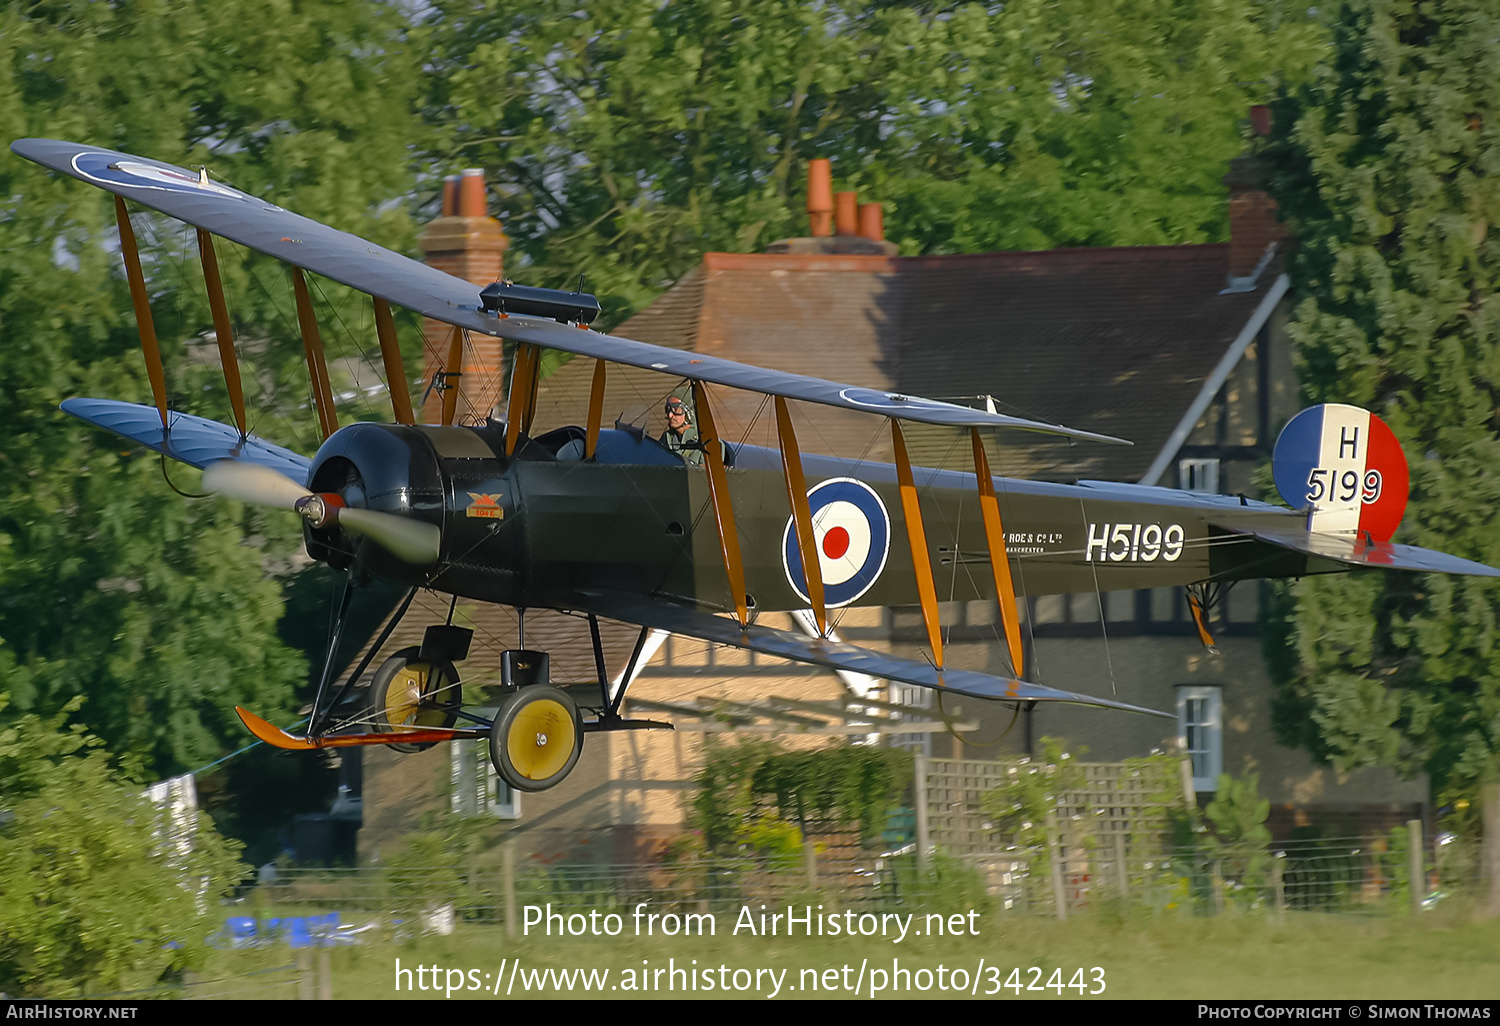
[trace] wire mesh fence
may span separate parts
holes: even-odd
[[[1414,862],[1399,829],[1384,837],[1290,841],[1250,847],[1213,844],[1148,852],[1143,845],[1100,847],[1048,844],[954,857],[935,850],[922,860],[911,846],[899,852],[824,851],[810,867],[804,858],[724,857],[621,864],[583,862],[525,866],[477,861],[439,866],[288,871],[274,884],[259,886],[247,900],[246,917],[260,910],[261,933],[249,942],[316,946],[450,932],[462,923],[522,929],[552,924],[554,936],[577,915],[658,916],[654,930],[668,937],[688,930],[706,914],[729,924],[746,909],[818,906],[861,913],[891,911],[942,913],[971,908],[1011,915],[1073,916],[1108,908],[1204,915],[1301,911],[1404,915],[1412,906],[1413,878],[1418,906],[1475,896],[1482,884],[1476,849],[1445,837]],[[321,920],[311,928],[294,926],[300,920]]]

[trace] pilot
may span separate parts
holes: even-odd
[[[699,436],[696,428],[692,423],[684,401],[676,396],[671,396],[665,401],[664,410],[667,427],[658,440],[665,447],[679,456],[687,465],[700,466],[704,464],[704,454],[701,448],[688,448],[699,444]]]

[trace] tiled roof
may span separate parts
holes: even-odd
[[[699,269],[617,330],[620,335],[828,379],[940,398],[993,396],[1000,410],[1128,438],[1133,448],[1054,442],[1044,436],[1008,432],[992,457],[997,473],[1064,479],[1095,477],[1135,480],[1144,472],[1216,364],[1259,305],[1265,289],[1223,296],[1228,245],[1181,245],[918,257],[708,253]],[[803,450],[890,459],[887,427],[876,418],[805,407],[797,412]],[[648,373],[612,368],[605,420],[630,407],[655,431],[660,398],[677,383]],[[725,391],[719,399],[721,428],[759,444],[774,444],[774,422],[759,396]],[[969,466],[968,440],[954,432],[912,426],[907,429],[912,459],[917,464]],[[592,363],[576,360],[543,385],[560,419],[584,417]]]
[[[1215,366],[1256,309],[1265,291],[1223,295],[1228,255],[1226,244],[1065,250],[902,260],[903,312],[896,386],[920,395],[993,394],[1003,410],[1129,439],[1133,448],[1036,443],[1034,437],[1011,439],[1039,464],[1052,463],[1051,476],[1137,479],[1146,469]]]

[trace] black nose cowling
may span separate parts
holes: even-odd
[[[348,508],[373,510],[442,527],[444,496],[438,457],[429,441],[420,430],[402,425],[358,422],[338,430],[320,447],[311,468],[307,486],[313,493],[337,495]],[[311,558],[347,570],[357,562],[373,575],[405,583],[419,583],[430,577],[436,559],[415,563],[404,560],[370,538],[343,530],[335,523],[323,528],[305,525],[306,548]]]

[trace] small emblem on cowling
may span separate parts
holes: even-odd
[[[467,493],[472,500],[466,511],[466,516],[474,518],[503,519],[505,510],[499,505],[499,500],[503,497],[503,493],[491,494]]]

